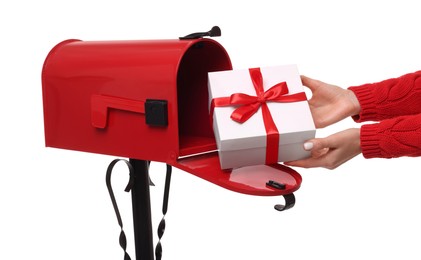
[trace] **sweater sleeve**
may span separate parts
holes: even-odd
[[[366,84],[359,86],[353,86],[348,88],[354,92],[360,104],[361,108],[360,114],[353,116],[354,121],[358,122],[371,121],[380,121],[386,119],[404,115],[413,115],[421,113],[421,71],[416,72],[404,75],[398,78],[393,78],[376,83]]]
[[[363,156],[366,158],[392,158],[406,156],[412,157],[421,156],[421,114],[416,114],[418,115],[404,116],[385,120],[379,123],[362,125],[360,132],[360,142]]]

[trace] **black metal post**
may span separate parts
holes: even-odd
[[[151,209],[149,183],[148,161],[142,160],[130,159],[130,162],[134,169],[134,185],[132,189],[132,204],[133,212],[134,234],[135,240],[136,260],[154,260],[153,249],[152,223],[151,214]]]

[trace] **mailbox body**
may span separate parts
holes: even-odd
[[[227,170],[221,169],[214,135],[209,116],[208,95],[208,72],[227,70],[232,70],[231,61],[225,49],[217,42],[208,38],[197,39],[140,40],[122,41],[91,41],[67,40],[60,43],[51,50],[44,63],[42,74],[45,144],[50,147],[167,163],[220,186],[233,191],[252,195],[269,196],[289,194],[297,190],[301,183],[301,176],[290,168],[280,165],[264,165]],[[275,189],[266,185],[268,179],[285,184],[285,189]]]
[[[46,58],[42,74],[45,132],[46,146],[147,160],[166,162],[173,162],[180,157],[215,150],[216,146],[209,120],[207,82],[208,71],[227,70],[232,68],[228,54],[220,44],[210,39],[177,40],[104,41],[91,41],[67,40],[54,47]],[[165,107],[158,106],[158,110],[163,109],[167,121],[165,125],[151,125],[146,123],[145,104],[148,99],[165,102]],[[152,107],[152,117],[161,115],[153,115],[154,107]]]

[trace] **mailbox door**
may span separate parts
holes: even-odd
[[[208,181],[224,188],[237,192],[251,195],[266,196],[273,196],[290,194],[298,190],[301,184],[302,180],[301,176],[295,170],[280,164],[251,166],[228,170],[221,170],[217,151],[209,153],[180,159],[173,163],[174,166]],[[266,184],[271,181],[284,185],[283,189],[276,188]]]

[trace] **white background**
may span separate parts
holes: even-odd
[[[3,1],[0,5],[0,70],[1,79],[0,110],[1,115],[0,140],[0,259],[70,259],[124,259],[118,243],[119,229],[105,185],[105,170],[112,157],[44,147],[41,78],[42,64],[49,50],[60,41],[71,38],[86,40],[170,39],[193,32],[209,30],[213,25],[221,26],[223,36],[216,39],[227,49],[235,68],[296,63],[302,74],[344,87],[382,80],[421,69],[421,17],[417,1],[313,1],[309,0],[279,1],[106,1],[54,1],[41,0],[37,1]],[[166,231],[163,238],[163,259],[336,259],[420,259],[421,214],[419,208],[421,193],[420,158],[380,159],[367,160],[360,156],[333,171],[322,169],[296,169],[303,177],[302,187],[296,192],[297,204],[293,209],[282,213],[274,210],[273,205],[283,201],[278,197],[257,197],[233,193],[179,170],[174,169]],[[131,219],[130,195],[122,192],[128,178],[124,166],[119,166],[113,180],[129,241],[129,251],[134,259]],[[160,221],[164,178],[164,166],[156,162],[151,168],[151,177],[157,186],[151,188],[154,226]],[[318,132],[317,136],[324,136],[357,125],[348,119]]]

